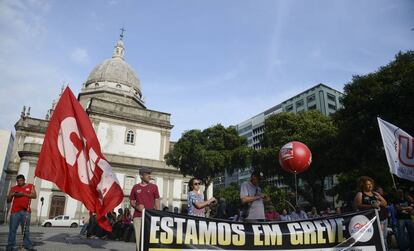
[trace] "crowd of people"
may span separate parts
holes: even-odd
[[[133,233],[134,233],[134,229],[132,225],[132,215],[129,208],[124,209],[120,208],[117,213],[113,211],[108,213],[107,216],[108,220],[112,227],[112,232],[108,232],[103,229],[98,225],[97,219],[95,213],[91,213],[88,219],[83,219],[83,225],[80,231],[80,235],[89,238],[95,238],[115,240],[131,241],[135,240]]]
[[[213,197],[206,200],[200,188],[201,180],[197,178],[190,179],[187,200],[188,207],[181,208],[181,214],[202,217],[210,217],[235,221],[253,222],[258,221],[288,221],[303,220],[330,216],[341,213],[343,209],[339,207],[332,211],[329,207],[321,211],[316,206],[283,208],[278,211],[269,198],[261,191],[260,182],[263,174],[257,171],[253,171],[249,180],[240,185],[240,200],[243,205],[239,208],[235,208],[231,205],[227,205],[224,198],[217,199]],[[413,190],[407,190],[399,189],[390,194],[386,194],[382,188],[376,185],[372,178],[364,176],[359,178],[356,192],[352,203],[352,210],[356,211],[360,210],[377,209],[385,245],[402,250],[414,250],[414,201]],[[107,218],[112,227],[112,232],[107,232],[98,225],[96,213],[91,213],[88,219],[85,219],[80,234],[88,238],[96,238],[129,241],[135,241],[139,251],[142,209],[151,209],[160,210],[160,197],[157,185],[151,182],[151,170],[143,167],[139,172],[142,181],[131,188],[130,203],[133,212],[128,208],[118,209],[117,213],[113,211],[107,214]],[[19,174],[16,179],[18,184],[10,190],[7,200],[13,202],[8,244],[8,250],[15,246],[15,238],[17,226],[25,222],[30,222],[30,199],[36,198],[36,193],[33,185],[25,183],[25,177]],[[24,224],[26,227],[24,231],[24,247],[28,250],[34,250],[30,239],[29,224]],[[175,207],[172,211],[177,214],[179,209]],[[170,211],[168,207],[164,207],[163,211]],[[350,210],[344,208],[345,213]]]
[[[357,190],[350,206],[346,208],[338,207],[333,210],[329,207],[320,211],[314,206],[308,206],[308,213],[301,207],[282,208],[279,213],[262,191],[259,185],[262,176],[261,172],[253,171],[249,181],[244,182],[241,186],[240,191],[240,198],[242,202],[242,208],[234,209],[231,205],[226,205],[224,200],[220,199],[215,211],[210,217],[246,222],[257,221],[289,221],[302,220],[325,217],[341,214],[343,212],[377,209],[379,217],[384,244],[387,248],[392,247],[401,250],[414,250],[414,200],[413,189],[406,191],[402,189],[395,190],[392,194],[385,194],[383,189],[379,186],[375,186],[374,180],[372,178],[365,176],[360,177],[357,182]],[[189,214],[199,216],[205,216],[205,208],[218,200],[214,198],[204,201],[204,197],[199,191],[200,180],[195,178],[189,181],[191,189],[189,193],[188,200]]]

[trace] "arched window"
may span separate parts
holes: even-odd
[[[121,89],[121,85],[119,84],[117,84],[116,87],[117,88]]]
[[[134,144],[135,140],[135,135],[134,131],[130,129],[130,130],[127,131],[126,138],[126,143],[133,144]]]
[[[99,83],[95,83],[95,87],[99,87]]]

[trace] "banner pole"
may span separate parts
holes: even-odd
[[[295,181],[295,206],[297,210],[298,204],[298,200],[297,185],[297,174],[295,171],[294,175]]]
[[[142,211],[141,218],[141,231],[140,235],[142,235],[138,238],[140,238],[140,243],[137,244],[140,246],[140,250],[144,250],[144,232],[145,226],[144,228],[145,220],[145,216],[146,212],[145,207]]]
[[[394,175],[390,172],[391,177],[393,182],[393,184],[395,191],[397,191],[397,187],[395,182]]]

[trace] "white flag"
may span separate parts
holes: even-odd
[[[391,173],[395,174],[398,177],[412,181],[414,181],[414,141],[413,137],[401,129],[392,124],[385,121],[379,118],[377,118],[384,146],[384,148]]]

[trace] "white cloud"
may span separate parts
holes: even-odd
[[[288,1],[277,1],[275,6],[274,25],[272,35],[269,46],[268,55],[268,61],[266,71],[267,77],[272,77],[275,73],[276,68],[281,65],[282,60],[280,58],[281,43],[283,39],[282,35],[289,17],[290,7]]]
[[[108,3],[110,5],[115,5],[119,4],[119,0],[109,0]]]
[[[23,105],[32,107],[31,112],[31,117],[43,118],[50,107],[52,100],[56,98],[59,93],[60,83],[68,75],[55,66],[54,62],[48,61],[48,55],[43,48],[47,48],[47,29],[45,17],[51,8],[49,2],[43,1],[29,1],[5,0],[0,2],[0,46],[0,68],[3,72],[0,76],[0,128],[13,129],[13,125],[18,119]]]
[[[76,63],[78,63],[82,65],[86,65],[90,62],[88,53],[86,49],[81,48],[77,47],[70,52],[69,57],[70,59]]]
[[[103,31],[105,27],[104,24],[103,19],[102,21],[102,16],[97,14],[95,11],[91,11],[90,14],[90,22],[87,23],[87,25],[91,27],[97,31]]]

